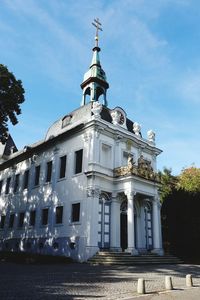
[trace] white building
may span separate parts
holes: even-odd
[[[0,249],[7,251],[23,251],[36,253],[69,256],[80,261],[85,261],[101,249],[108,249],[115,251],[127,251],[135,255],[147,252],[163,254],[161,236],[159,188],[159,181],[156,171],[156,158],[162,151],[155,146],[155,134],[149,130],[147,139],[142,137],[140,125],[128,119],[125,111],[120,106],[110,110],[107,106],[106,93],[109,86],[107,82],[105,73],[101,67],[99,56],[98,39],[93,51],[93,57],[89,70],[85,74],[82,85],[83,95],[81,107],[55,122],[48,130],[44,140],[27,147],[20,151],[16,151],[14,143],[10,141],[5,147],[0,146]],[[103,103],[99,102],[103,97]]]

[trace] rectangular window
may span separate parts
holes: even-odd
[[[65,177],[66,167],[66,155],[61,157],[60,158],[60,171],[59,178],[64,178]]]
[[[32,210],[30,213],[30,217],[29,224],[31,226],[35,226],[36,214],[36,210]]]
[[[19,176],[21,175],[18,174],[16,175],[15,176],[14,188],[14,192],[15,194],[18,190],[19,186]]]
[[[19,228],[23,227],[24,223],[25,212],[24,214],[24,212],[20,212],[19,217],[18,223],[18,227],[21,227]]]
[[[59,206],[57,207],[56,208],[56,224],[61,224],[62,223],[63,215],[63,206]]]
[[[46,177],[46,182],[50,182],[51,181],[52,171],[52,161],[48,161],[50,162],[47,162],[47,166]]]
[[[10,177],[8,178],[7,179],[6,184],[6,188],[5,193],[8,194],[9,192],[10,187],[11,177]]]
[[[14,224],[15,214],[10,214],[9,223],[9,228],[13,228]]]
[[[72,216],[71,221],[74,222],[79,222],[80,218],[80,203],[74,203],[76,204],[72,204]]]
[[[2,179],[0,182],[0,195],[2,191],[3,181]]]
[[[46,209],[42,209],[42,225],[47,225],[48,223],[48,210],[49,212],[48,208],[44,208]]]
[[[6,219],[5,215],[2,215],[1,218],[0,225],[0,229],[3,229],[5,225],[5,217]]]
[[[111,146],[110,146],[106,144],[102,144],[101,159],[101,164],[105,167],[106,167],[110,168],[111,166],[111,148],[112,150]]]
[[[76,151],[75,154],[75,174],[81,173],[82,171],[82,167],[83,153],[83,149]]]
[[[40,173],[40,165],[39,165],[35,167],[35,175],[34,182],[34,186],[38,186],[39,185]]]
[[[28,188],[29,176],[29,170],[26,170],[24,173],[24,182],[23,189],[27,189]]]

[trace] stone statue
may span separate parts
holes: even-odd
[[[135,134],[135,135],[140,136],[141,127],[139,123],[135,122],[133,125],[133,130]]]
[[[92,110],[91,110],[95,117],[100,118],[100,114],[102,110],[102,104],[97,101],[94,101],[93,104]]]
[[[128,168],[130,171],[132,169],[134,165],[133,156],[129,154],[128,157],[128,161],[127,159],[128,164],[127,162]]]
[[[155,132],[153,130],[149,130],[147,133],[147,135],[149,142],[154,143],[155,143]]]
[[[117,125],[119,122],[120,115],[119,115],[118,111],[114,110],[116,111],[113,111],[111,112],[112,122],[114,125]]]

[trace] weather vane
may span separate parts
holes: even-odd
[[[96,27],[96,35],[95,37],[96,45],[94,46],[98,47],[99,34],[99,30],[103,31],[101,27],[103,25],[99,22],[99,18],[94,19],[94,22],[92,22],[92,25]]]

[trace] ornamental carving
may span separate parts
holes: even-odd
[[[91,110],[93,114],[96,118],[100,118],[100,114],[102,110],[103,107],[102,104],[97,101],[96,101],[92,103],[94,104],[93,105],[92,110]]]
[[[91,187],[87,188],[87,197],[92,197],[99,198],[100,191],[98,190],[100,189],[95,189]]]
[[[153,181],[160,182],[160,178],[158,174],[157,173],[153,171],[153,169],[151,165],[151,161],[144,159],[143,155],[141,155],[138,160],[138,164],[137,167],[131,159],[128,159],[128,163],[127,166],[116,168],[114,170],[114,177],[118,177],[122,176],[133,175],[147,179]]]

